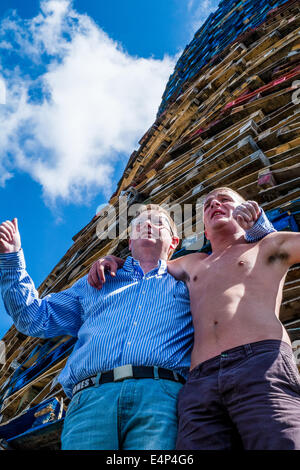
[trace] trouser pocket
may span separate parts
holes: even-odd
[[[299,373],[294,357],[289,355],[282,352],[281,351],[281,355],[286,371],[287,375],[291,383],[291,384],[300,395],[300,377]]]

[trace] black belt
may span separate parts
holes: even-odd
[[[158,367],[136,366],[128,365],[124,365],[108,371],[97,374],[98,375],[91,376],[76,384],[73,389],[73,395],[79,391],[92,386],[105,383],[122,381],[127,379],[154,378],[152,379],[158,378],[175,381],[184,384],[186,380],[181,375],[171,370]]]

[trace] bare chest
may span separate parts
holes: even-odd
[[[258,255],[258,249],[249,249],[245,249],[234,250],[230,250],[217,256],[215,255],[211,255],[198,265],[193,266],[190,271],[189,282],[190,288],[197,287],[197,289],[206,290],[206,289],[218,286],[223,286],[224,289],[229,286],[245,281],[246,278],[250,278],[254,276],[258,276],[264,269],[264,264]]]

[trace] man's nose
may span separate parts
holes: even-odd
[[[149,227],[152,228],[153,226],[153,224],[152,224],[150,219],[148,219],[144,220],[143,222],[141,222],[140,226],[141,228],[144,227],[149,229]]]
[[[215,206],[219,207],[221,204],[217,199],[213,199],[211,202],[211,208],[215,207]]]
[[[150,219],[147,219],[143,222],[143,226],[144,225],[148,227],[152,227],[152,224]]]

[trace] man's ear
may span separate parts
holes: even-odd
[[[207,233],[207,231],[205,228],[204,232],[206,239],[209,240]]]
[[[173,250],[175,250],[179,243],[179,238],[175,236],[172,237],[172,243],[171,241],[170,248]]]
[[[169,247],[168,254],[168,260],[170,257],[171,253],[173,253],[178,245],[179,243],[179,238],[175,236],[174,237],[173,235],[172,240]]]

